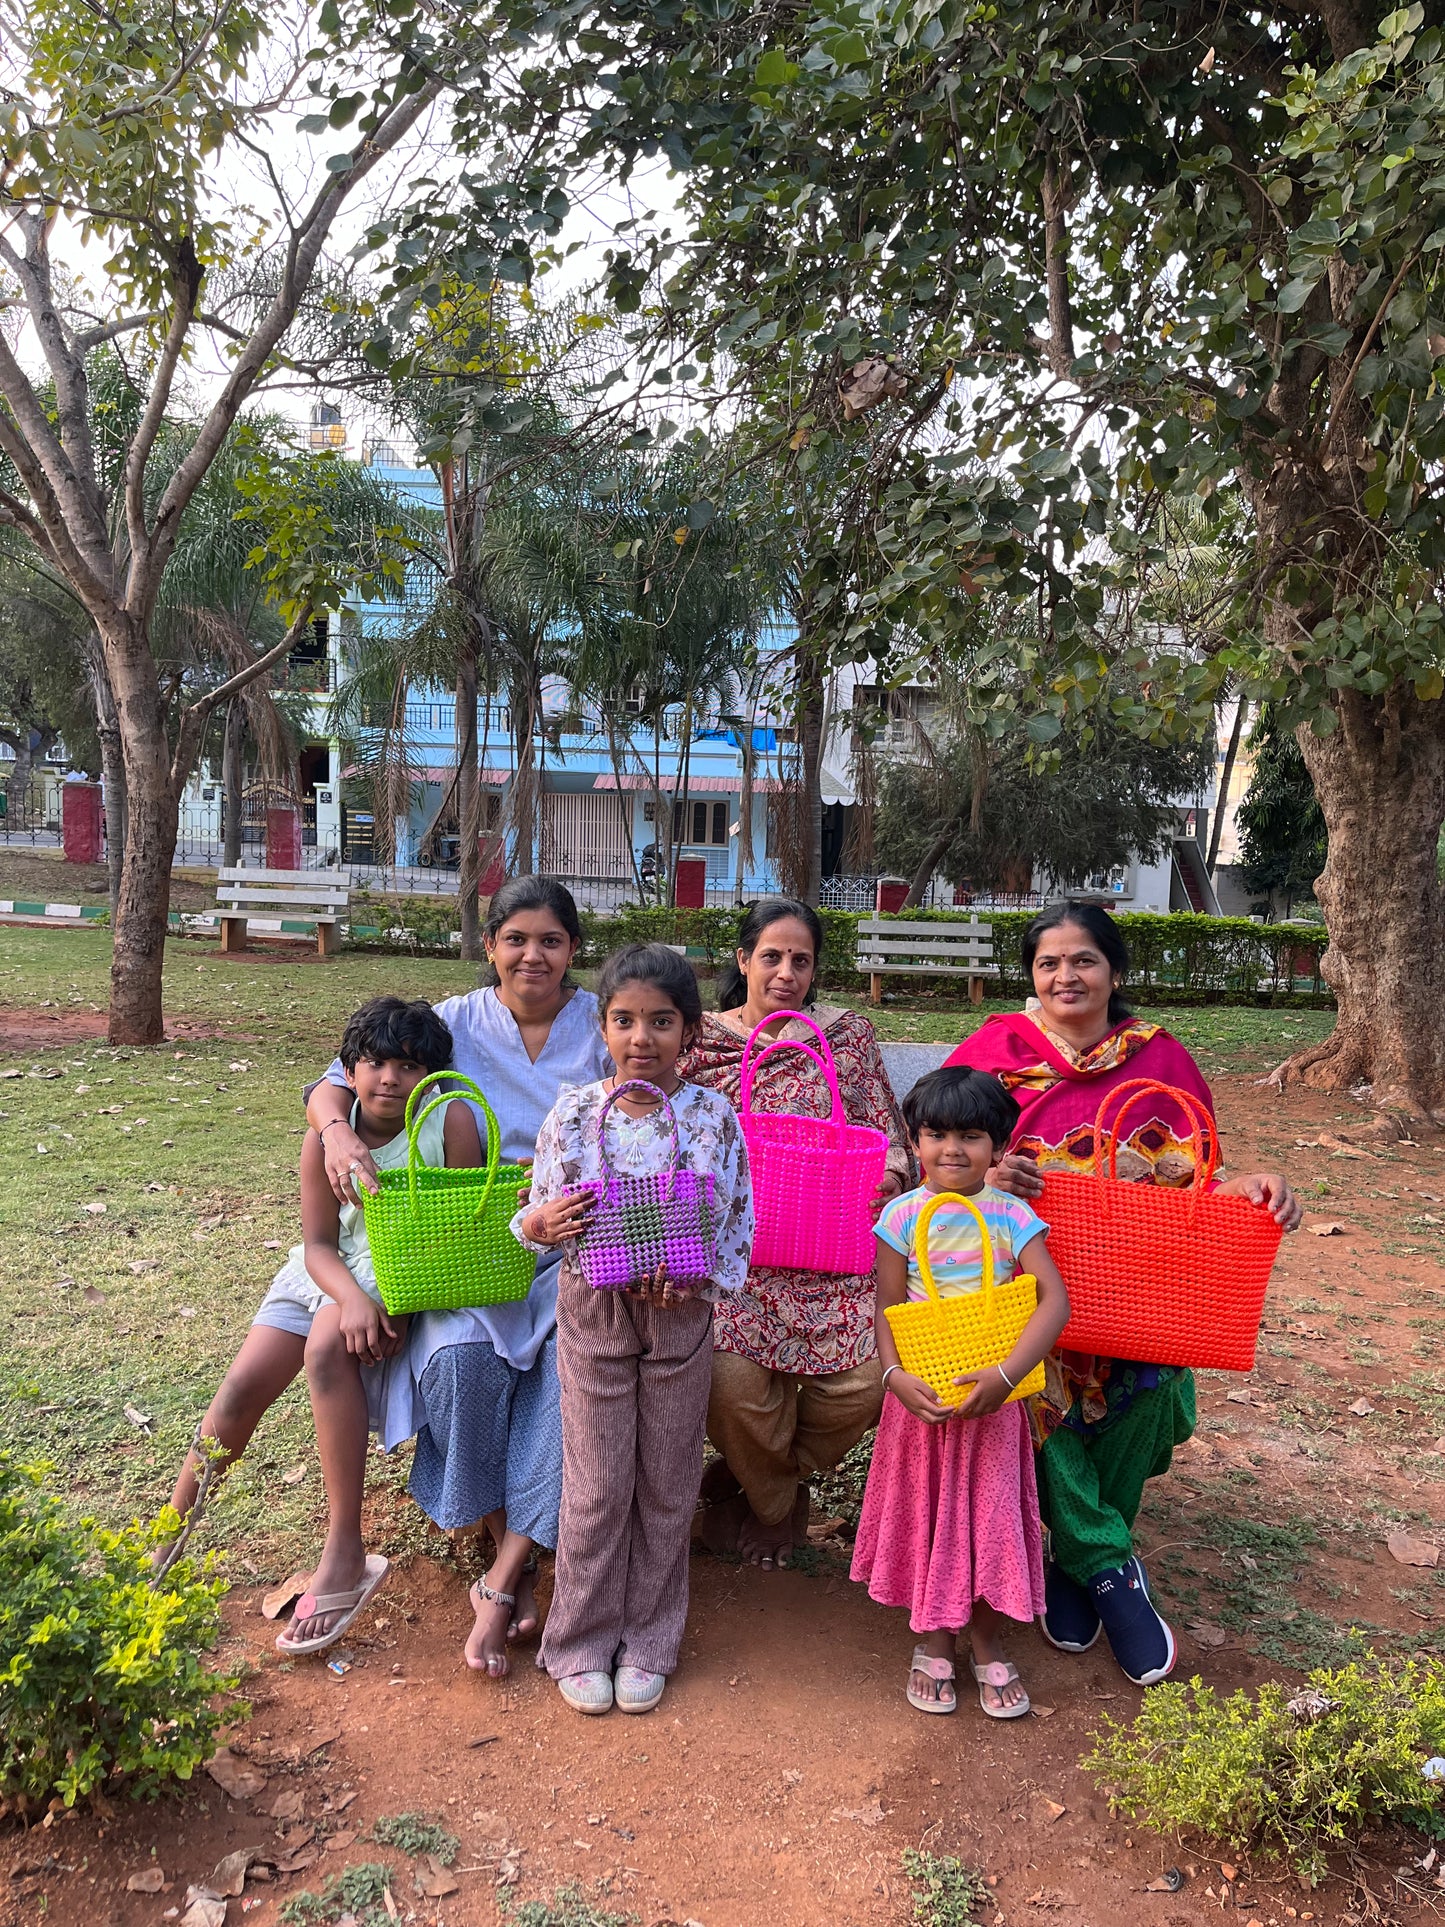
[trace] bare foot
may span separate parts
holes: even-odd
[[[786,1568],[795,1546],[805,1538],[811,1496],[806,1485],[800,1485],[791,1514],[779,1523],[770,1526],[760,1521],[749,1507],[739,1530],[738,1550],[744,1562],[765,1569]]]
[[[488,1677],[498,1679],[506,1677],[510,1669],[506,1643],[515,1608],[511,1599],[505,1596],[489,1599],[482,1593],[485,1577],[471,1586],[469,1596],[475,1615],[474,1626],[465,1643],[464,1652],[469,1669],[487,1672]]]
[[[525,1639],[537,1630],[539,1616],[535,1598],[536,1565],[530,1564],[524,1566],[515,1583],[515,1603],[507,1633],[508,1641]]]

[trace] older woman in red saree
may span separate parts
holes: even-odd
[[[1175,1662],[1174,1634],[1150,1600],[1147,1575],[1133,1547],[1132,1530],[1147,1480],[1168,1470],[1174,1448],[1192,1434],[1196,1418],[1194,1378],[1186,1368],[1058,1351],[1047,1362],[1047,1391],[1033,1404],[1041,1510],[1050,1530],[1052,1560],[1046,1576],[1045,1636],[1062,1651],[1085,1651],[1103,1630],[1125,1675],[1143,1686],[1166,1677]],[[1092,1171],[1095,1116],[1108,1090],[1136,1078],[1152,1078],[1197,1097],[1213,1123],[1213,1095],[1189,1052],[1161,1026],[1132,1016],[1120,998],[1129,955],[1113,919],[1094,906],[1061,905],[1040,914],[1025,933],[1022,958],[1036,992],[1024,1013],[992,1016],[947,1059],[997,1075],[1022,1108],[1019,1126],[991,1182],[1028,1200],[1041,1194],[1043,1170]],[[1135,1110],[1118,1158],[1119,1177],[1182,1187],[1193,1179],[1192,1132],[1183,1107],[1159,1095]],[[1292,1231],[1302,1215],[1286,1181],[1276,1174],[1258,1173],[1221,1180],[1216,1189],[1248,1197]]]

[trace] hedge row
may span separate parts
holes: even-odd
[[[1322,927],[1258,924],[1247,919],[1178,914],[1122,913],[1116,920],[1131,952],[1129,990],[1136,1001],[1173,1004],[1198,1003],[1333,1004],[1318,970],[1327,939]],[[734,909],[678,909],[629,906],[610,914],[584,912],[584,964],[595,965],[621,943],[645,939],[686,944],[713,968],[734,951],[742,912]],[[868,978],[856,969],[857,930],[863,914],[823,909],[825,939],[820,981],[831,989],[858,992],[867,990]],[[1020,966],[1020,946],[1033,912],[979,912],[979,920],[989,924],[1000,976],[989,994],[1020,998],[1029,991]],[[909,920],[955,922],[968,913],[923,911],[904,913]],[[898,976],[890,986],[897,991],[920,988],[920,979]],[[952,988],[945,978],[937,988]]]

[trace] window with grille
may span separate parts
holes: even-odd
[[[712,802],[691,798],[686,805],[679,801],[673,805],[673,838],[676,843],[692,846],[723,846],[729,842],[729,805],[727,800]]]

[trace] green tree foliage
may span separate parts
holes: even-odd
[[[1237,815],[1241,852],[1241,876],[1246,891],[1266,898],[1283,897],[1286,916],[1295,900],[1311,896],[1327,855],[1326,825],[1302,754],[1294,735],[1280,726],[1273,708],[1264,708],[1250,738],[1255,764],[1250,786]]]
[[[57,1795],[69,1806],[96,1790],[154,1794],[170,1779],[186,1779],[215,1750],[217,1734],[234,1711],[217,1702],[237,1682],[210,1669],[204,1656],[219,1634],[221,1581],[198,1578],[184,1561],[155,1586],[149,1556],[153,1536],[136,1527],[114,1534],[86,1520],[73,1521],[42,1483],[42,1473],[0,1453],[0,1791],[24,1807]]]
[[[980,746],[967,735],[928,745],[927,754],[888,758],[880,764],[876,841],[881,865],[911,879],[926,861],[950,881],[978,891],[1030,890],[1035,868],[1060,889],[1078,886],[1136,857],[1152,860],[1166,851],[1178,822],[1177,801],[1197,793],[1211,766],[1212,737],[1201,744],[1151,743],[1134,732],[1104,725],[1084,744],[1076,728],[1065,726],[1047,763],[1036,762],[1024,728],[990,753],[986,772],[979,771]],[[985,776],[976,817],[972,805],[981,773]]]

